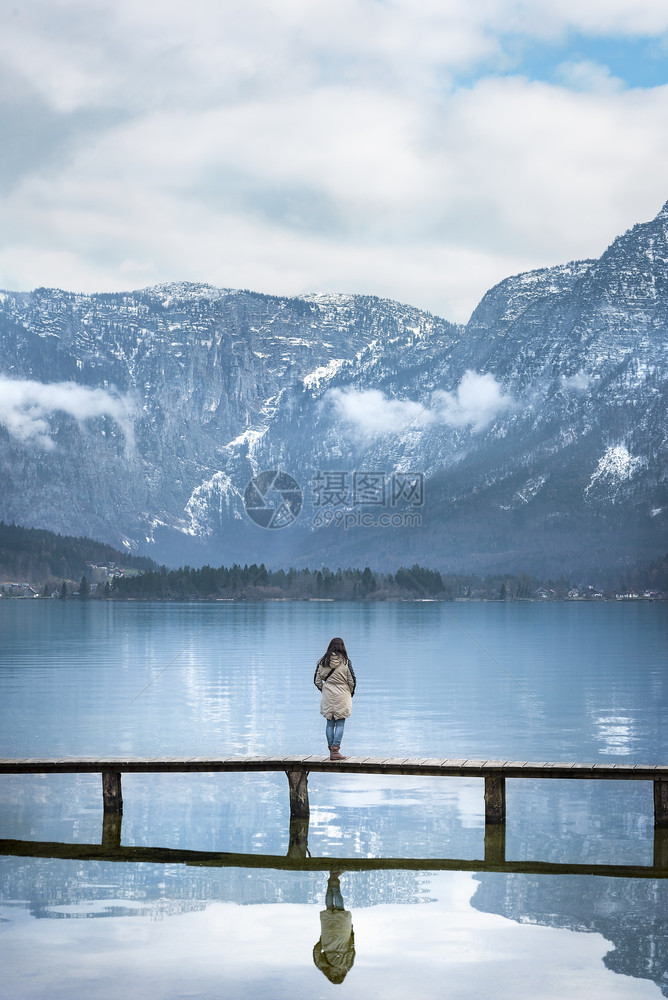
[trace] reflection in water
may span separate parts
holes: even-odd
[[[192,912],[215,903],[234,903],[246,906],[292,904],[318,905],[322,899],[322,872],[259,869],[191,867],[180,864],[117,863],[35,858],[0,857],[0,906],[24,908],[34,919],[49,919],[59,912],[92,909],[102,916],[113,916],[113,905],[127,906],[127,916],[149,916],[153,919]],[[433,902],[432,877],[429,872],[405,870],[392,871],[370,870],[346,875],[346,896],[357,909],[385,903],[413,906]]]
[[[309,818],[301,819],[291,819],[289,826],[289,844],[287,856],[294,859],[306,859],[308,848]]]
[[[332,871],[328,879],[326,895],[326,909],[320,912],[321,935],[313,950],[313,959],[315,964],[332,983],[341,984],[353,965],[355,956],[354,937],[351,913],[345,909],[340,886],[339,872]]]
[[[665,639],[667,606],[461,605],[456,617],[538,700],[528,699],[435,605],[245,604],[233,605],[79,605],[71,602],[0,602],[0,728],[3,756],[183,756],[311,753],[320,743],[319,723],[312,710],[312,668],[324,635],[348,634],[367,677],[354,718],[355,753],[372,757],[396,747],[406,756],[661,763],[668,758],[668,676]],[[14,1000],[42,1000],[81,995],[110,1000],[129,993],[143,996],[291,1000],[317,997],[328,989],[312,953],[327,871],[343,868],[335,858],[481,858],[498,865],[505,859],[538,858],[552,862],[666,865],[666,842],[653,837],[651,787],[600,782],[509,783],[508,825],[484,835],[482,787],[472,779],[427,780],[320,774],[311,778],[311,826],[290,826],[284,775],[128,775],[122,843],[130,848],[160,844],[169,849],[328,858],[320,871],[204,868],[190,864],[0,857],[0,938],[3,991]],[[443,1000],[444,986],[458,1000],[546,998],[641,1000],[668,989],[668,880],[508,873],[427,872],[423,870],[348,871],[342,879],[346,903],[354,913],[359,956],[340,993],[353,1000],[379,996]],[[101,810],[99,776],[27,776],[0,780],[0,837],[99,845]],[[120,823],[104,821],[102,843],[119,851]],[[276,670],[275,649],[290,649],[290,669]],[[334,887],[325,913],[338,919]],[[328,956],[326,934],[320,936],[319,953]],[[198,641],[173,659],[195,635]]]
[[[609,755],[624,756],[631,754],[636,748],[638,741],[634,729],[632,717],[617,713],[613,711],[600,714],[592,713],[593,730],[601,745],[601,752]]]
[[[82,995],[109,1000],[128,994],[157,998],[227,996],[239,1000],[312,1000],[328,989],[321,975],[333,983],[346,981],[340,992],[351,1000],[367,1000],[371,996],[443,1000],[444,995],[462,1000],[524,1000],[539,995],[547,1000],[601,1000],[649,1000],[653,984],[628,978],[629,972],[661,984],[661,957],[666,955],[663,927],[666,895],[655,881],[593,879],[570,876],[483,875],[472,908],[469,901],[477,883],[470,873],[445,872],[427,875],[433,901],[410,907],[396,902],[394,890],[404,873],[375,871],[375,892],[369,892],[369,873],[331,871],[322,915],[326,873],[200,871],[183,866],[67,862],[19,859],[26,880],[14,888],[50,889],[55,867],[70,866],[73,892],[69,903],[62,899],[34,914],[52,919],[32,920],[19,896],[0,902],[3,995],[18,1000],[46,1000]],[[235,898],[242,882],[254,887],[247,895],[266,900],[249,906],[215,900],[208,892]],[[141,876],[149,867],[163,897],[147,901]],[[355,913],[355,943],[352,919],[343,899]],[[481,906],[484,897],[500,909]]]
[[[111,813],[106,810],[103,814],[103,821],[101,842],[104,847],[111,849],[116,848],[121,846],[122,823],[122,813]]]
[[[668,886],[665,880],[646,880],[573,877],[560,875],[544,877],[484,873],[477,875],[479,885],[470,904],[481,912],[497,914],[523,924],[529,923],[548,927],[598,933],[613,945],[603,960],[607,968],[621,975],[653,981],[668,998],[668,929],[665,922],[668,909]]]

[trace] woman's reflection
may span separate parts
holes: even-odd
[[[351,913],[344,908],[339,879],[339,873],[332,871],[328,879],[326,897],[326,909],[320,912],[321,935],[313,950],[314,963],[333,984],[342,983],[353,964],[355,956],[354,937]]]

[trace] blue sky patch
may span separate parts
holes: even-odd
[[[655,38],[594,38],[581,35],[572,35],[557,43],[533,43],[529,46],[522,40],[508,46],[511,51],[515,51],[517,60],[508,72],[524,75],[531,79],[547,82],[563,82],[559,68],[565,63],[591,62],[608,68],[612,77],[620,78],[628,88],[649,88],[668,84],[668,39],[659,40]]]

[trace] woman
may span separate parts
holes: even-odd
[[[354,962],[355,956],[354,936],[351,913],[345,909],[342,897],[338,872],[331,872],[327,886],[326,909],[320,913],[321,935],[313,950],[313,958],[316,965],[333,984],[341,984]]]
[[[355,691],[356,679],[343,640],[336,636],[330,641],[326,653],[317,663],[314,678],[314,683],[322,693],[320,712],[326,719],[326,733],[331,761],[337,761],[347,759],[339,752],[346,718],[350,717],[352,706],[352,697]]]

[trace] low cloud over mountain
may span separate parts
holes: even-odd
[[[129,396],[122,396],[104,389],[84,387],[73,382],[47,383],[26,379],[14,379],[0,376],[0,423],[11,436],[24,443],[32,443],[49,451],[57,446],[50,432],[49,418],[58,413],[68,414],[80,422],[96,417],[107,416],[115,420],[124,433],[128,450],[134,447],[134,434],[133,421],[135,406]]]
[[[316,294],[290,299],[195,284],[159,285],[137,292],[83,296],[47,289],[0,295],[0,476],[0,518],[74,534],[87,534],[169,562],[265,562],[269,564],[369,564],[381,568],[417,560],[443,570],[537,569],[543,574],[625,564],[668,547],[668,205],[654,220],[637,226],[614,241],[600,258],[519,274],[489,289],[465,328],[392,301],[365,296]],[[266,506],[285,504],[274,530],[260,528],[244,510],[246,487],[258,473],[279,468],[297,482],[302,498],[267,495]]]
[[[406,400],[390,398],[378,389],[359,390],[348,388],[333,388],[328,394],[328,402],[332,404],[342,422],[350,427],[353,433],[369,438],[403,433],[414,428],[425,428],[429,426],[468,427],[480,432],[497,417],[513,408],[513,400],[490,373],[482,375],[468,369],[454,392],[436,389],[427,404]]]

